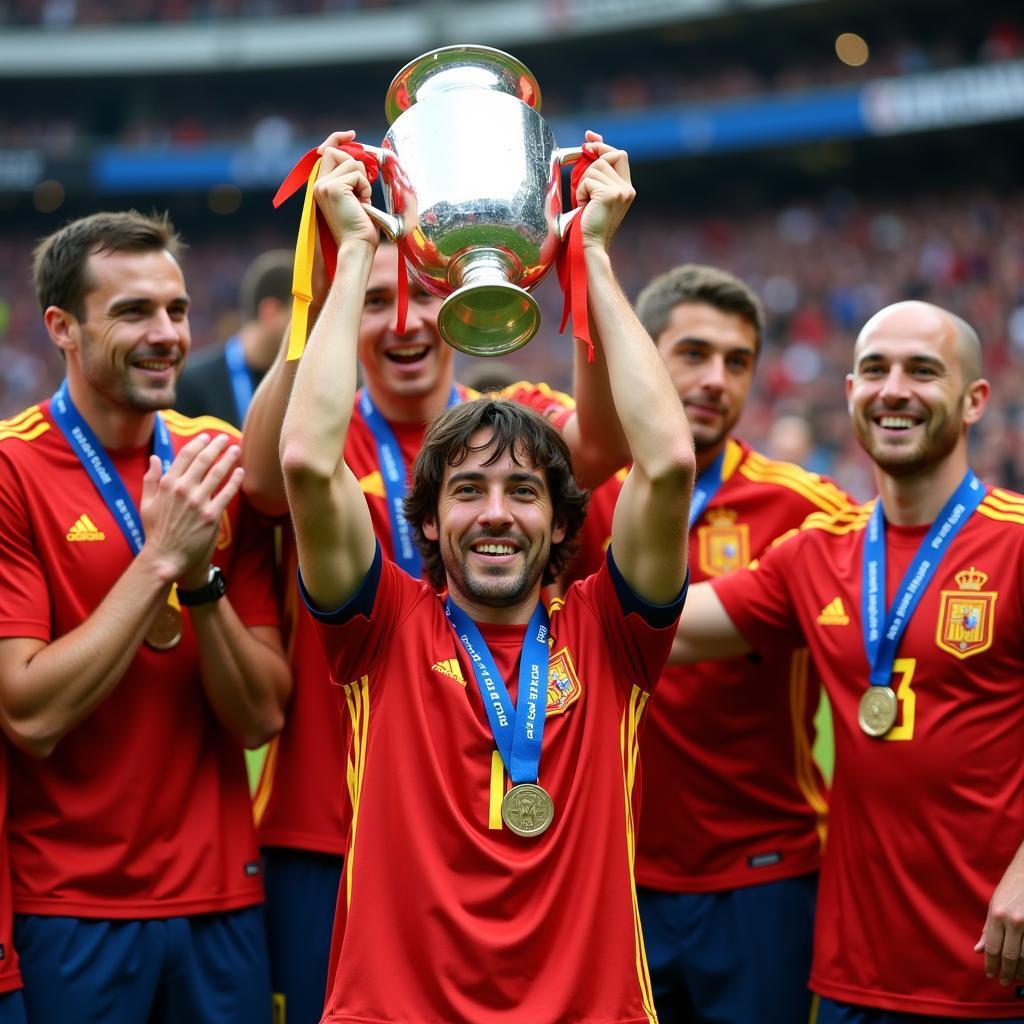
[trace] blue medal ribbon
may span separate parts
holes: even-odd
[[[921,543],[901,581],[891,607],[885,614],[886,564],[884,515],[880,497],[876,503],[867,527],[862,558],[862,629],[870,670],[869,680],[872,686],[889,686],[899,642],[919,602],[936,572],[940,562],[954,539],[985,496],[985,489],[973,471],[968,470],[963,480],[944,506]]]
[[[359,409],[373,436],[377,447],[378,461],[384,485],[392,535],[396,564],[414,578],[419,579],[422,574],[422,559],[414,541],[411,527],[403,512],[403,503],[408,490],[408,470],[398,442],[390,425],[374,404],[367,388],[363,388],[359,397]],[[460,400],[457,388],[453,385],[448,402],[448,408],[458,404]]]
[[[725,447],[716,458],[716,459],[699,474],[695,480],[689,515],[689,525],[691,529],[699,519],[722,485]]]
[[[529,621],[524,638],[518,680],[518,702],[513,706],[506,684],[499,673],[485,640],[471,617],[448,597],[445,604],[446,616],[457,638],[469,655],[497,748],[513,784],[537,782],[546,714],[549,653],[548,637],[549,619],[543,604],[539,602]]]
[[[239,425],[243,422],[253,395],[252,375],[245,361],[242,341],[240,335],[235,335],[228,340],[225,346],[224,355],[232,387],[235,405],[237,410]]]
[[[140,515],[120,476],[100,442],[72,402],[66,378],[51,400],[51,412],[55,421],[82,464],[107,507],[116,520],[134,555],[141,551],[145,538]],[[161,416],[157,412],[153,439],[153,452],[160,458],[164,473],[168,470],[174,457],[170,434]]]

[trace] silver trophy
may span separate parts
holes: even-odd
[[[386,112],[391,126],[379,148],[367,147],[377,155],[388,214],[369,207],[368,212],[384,233],[401,246],[412,274],[429,292],[446,297],[438,316],[439,333],[457,350],[473,355],[499,355],[520,348],[532,338],[540,325],[540,308],[528,291],[549,272],[575,211],[561,212],[561,167],[579,158],[581,148],[559,149],[549,126],[540,115],[541,95],[535,78],[521,62],[500,50],[478,45],[455,45],[432,50],[409,63],[396,75],[387,93]]]

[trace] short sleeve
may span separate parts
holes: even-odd
[[[254,510],[242,494],[238,499],[239,506],[229,565],[222,566],[227,581],[227,595],[235,612],[247,627],[262,626],[278,626],[280,622],[280,575],[276,569],[274,527]],[[218,561],[216,553],[213,561]]]
[[[0,459],[0,637],[29,637],[47,642],[51,640],[50,602],[44,567],[33,542],[33,532],[28,516],[29,505],[10,463],[5,459]]]

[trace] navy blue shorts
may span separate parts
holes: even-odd
[[[815,1024],[965,1024],[965,1019],[930,1016],[876,1009],[838,1002],[821,997]],[[1006,1019],[992,1020],[971,1019],[973,1024],[1024,1024],[1024,1017]]]
[[[263,849],[266,899],[265,914],[274,1001],[274,1024],[318,1024],[322,1016],[325,1002],[329,954],[343,859],[338,856],[278,847]]]
[[[0,994],[0,1024],[27,1024],[27,1018],[21,989]]]
[[[802,1024],[810,1019],[812,996],[807,987],[811,960],[818,875],[810,875],[715,893],[675,893],[638,888],[638,899],[646,952],[660,1024],[692,1024],[711,1020],[718,1024]]]
[[[25,1003],[31,1024],[164,1024],[272,1024],[271,997],[262,907],[221,913],[145,920],[106,920],[33,915],[15,915],[14,940],[19,953]]]

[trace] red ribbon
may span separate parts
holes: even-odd
[[[564,298],[562,319],[558,333],[563,333],[571,314],[574,337],[586,345],[588,363],[595,360],[594,348],[589,329],[586,265],[584,260],[581,221],[582,213],[573,219],[557,258],[557,273]],[[575,163],[570,176],[571,208],[578,207],[577,190],[581,179],[586,170],[598,157],[584,150],[583,154]]]
[[[274,209],[278,208],[307,183],[313,167],[320,156],[316,147],[304,154],[284,179],[273,200]],[[397,314],[395,332],[404,336],[406,324],[408,304],[408,280],[404,252],[399,244],[398,249]],[[328,276],[333,280],[337,264],[337,246],[329,229],[317,210],[315,210],[315,222]],[[379,175],[379,161],[375,155],[356,142],[348,142],[337,147],[363,164],[368,182],[372,185]]]

